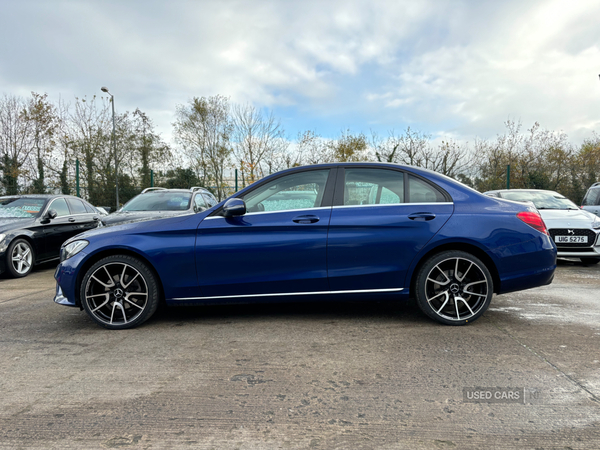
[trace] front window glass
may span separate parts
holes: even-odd
[[[386,204],[398,204],[404,202],[404,173],[385,169],[354,169],[350,168],[345,170],[345,180],[344,205],[363,205]]]
[[[0,218],[30,218],[37,217],[40,215],[46,201],[45,199],[19,198],[11,197],[13,198],[4,198],[0,199]]]
[[[54,200],[49,207],[49,210],[55,210],[57,213],[57,217],[66,216],[70,215],[70,212],[66,202],[64,198],[60,198]]]
[[[296,173],[278,178],[246,194],[242,199],[246,202],[247,212],[277,211],[303,209],[320,207],[329,173],[329,169],[319,170]]]
[[[155,191],[144,194],[140,194],[132,199],[123,206],[122,211],[134,212],[135,211],[184,211],[189,209],[192,195],[191,193],[179,192],[165,192]]]
[[[572,201],[555,192],[547,191],[515,191],[511,192],[502,192],[501,194],[502,198],[516,201],[527,202],[532,202],[537,209],[553,209],[557,210],[580,209]]]

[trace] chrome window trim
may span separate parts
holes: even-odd
[[[319,210],[330,210],[333,208],[330,206],[326,207],[307,208],[299,209],[280,210],[274,211],[265,211],[249,212],[241,216],[235,216],[237,217],[241,217],[250,215],[269,214],[288,212],[316,211]],[[217,216],[206,217],[204,220],[216,219],[218,218],[225,219],[224,216],[215,215]]]
[[[43,212],[38,218],[37,216],[38,219],[42,218],[44,214],[45,214],[49,211],[50,207],[51,204],[55,201],[59,199],[64,199],[65,201],[70,197],[66,197],[62,196],[64,197],[57,197],[53,199],[52,199],[47,203]],[[101,216],[101,212],[88,212],[86,211],[85,213],[75,214],[70,214],[63,216],[59,216],[56,218],[65,217],[70,217],[88,215],[94,215]],[[81,201],[91,206],[95,209],[95,207],[88,202],[80,198],[77,198]],[[67,205],[68,207],[68,202]]]
[[[423,203],[395,203],[377,204],[355,205],[341,205],[333,206],[334,209],[343,208],[347,208],[370,207],[380,207],[403,206],[418,206],[441,205],[454,205],[454,202],[427,202]]]
[[[374,293],[397,292],[404,290],[404,288],[389,288],[385,289],[377,289],[355,290],[327,291],[303,292],[277,293],[262,294],[236,295],[219,296],[197,297],[175,298],[168,299],[175,301],[206,300],[213,299],[247,298],[266,297],[289,296],[337,294],[366,293]]]

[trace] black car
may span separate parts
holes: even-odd
[[[35,264],[59,259],[60,248],[63,242],[71,237],[87,230],[101,226],[100,213],[90,204],[77,197],[65,195],[19,195],[0,197],[0,273],[7,272],[14,277],[23,277],[29,274]]]
[[[219,203],[212,193],[206,189],[201,187],[193,187],[189,189],[169,189],[157,187],[152,187],[144,190],[138,195],[126,203],[122,208],[115,212],[101,218],[103,224],[107,226],[170,217],[187,214],[192,214],[203,211]]]

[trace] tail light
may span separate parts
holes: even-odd
[[[541,216],[538,212],[525,211],[517,214],[518,218],[528,225],[544,234],[549,235],[545,224]]]

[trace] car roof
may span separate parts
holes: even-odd
[[[15,195],[8,195],[0,196],[0,199],[17,198],[28,198],[49,199],[57,198],[61,197],[78,199],[83,201],[87,200],[75,196],[63,194],[19,194]]]

